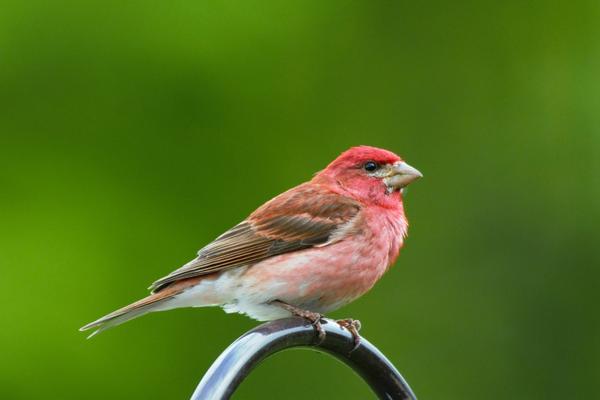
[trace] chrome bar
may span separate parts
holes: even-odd
[[[206,373],[192,395],[191,400],[228,400],[242,381],[262,360],[282,350],[298,347],[308,348],[329,354],[346,364],[362,377],[380,399],[393,400],[417,400],[408,384],[388,359],[374,346],[363,337],[359,346],[353,352],[353,337],[348,331],[342,328],[334,320],[326,319],[321,323],[326,333],[325,340],[319,344],[313,327],[306,320],[299,318],[288,318],[265,323],[247,332],[230,345],[217,359]]]

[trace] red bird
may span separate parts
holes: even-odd
[[[272,320],[295,315],[311,320],[322,339],[324,334],[320,324],[321,314],[335,310],[351,302],[370,290],[395,261],[407,232],[408,224],[403,211],[402,188],[422,176],[420,172],[407,164],[397,155],[386,150],[365,146],[348,149],[309,181],[283,193],[261,206],[246,219],[221,235],[199,251],[195,259],[151,285],[151,295],[84,326],[81,330],[96,329],[90,337],[104,330],[150,312],[186,307],[220,306],[228,313],[238,312],[261,321]],[[350,330],[357,340],[357,324],[351,320],[339,320],[340,324]]]

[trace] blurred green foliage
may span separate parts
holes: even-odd
[[[59,399],[186,399],[212,361],[234,339],[257,322],[216,309],[187,309],[149,315],[87,341],[76,328],[145,294],[147,285],[192,258],[198,249],[274,195],[305,180],[349,146],[367,143],[396,151],[426,176],[410,188],[405,204],[411,224],[410,236],[397,264],[369,294],[331,316],[360,318],[364,334],[393,360],[422,399],[505,399],[594,398],[600,378],[599,258],[600,186],[600,4],[596,1],[386,2],[382,1],[222,2],[3,1],[0,13],[0,294],[3,306],[0,336],[0,399],[54,398]],[[236,399],[286,398],[366,399],[372,396],[363,383],[342,365],[318,353],[292,350],[266,361],[241,387]]]

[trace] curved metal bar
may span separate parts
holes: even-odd
[[[313,327],[306,320],[299,318],[290,318],[268,322],[244,334],[229,346],[217,359],[204,376],[191,397],[192,400],[225,400],[229,398],[252,369],[269,356],[286,349],[297,347],[307,347],[330,354],[350,367],[364,379],[379,398],[389,400],[417,400],[408,384],[387,358],[374,346],[363,337],[359,346],[353,352],[353,337],[348,331],[342,328],[334,320],[326,319],[321,323],[327,335],[323,342],[319,344]]]

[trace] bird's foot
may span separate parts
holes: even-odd
[[[278,306],[288,311],[293,315],[303,318],[309,321],[314,328],[317,334],[318,340],[317,345],[320,345],[324,340],[326,335],[325,331],[322,326],[321,321],[324,318],[321,314],[307,310],[299,308],[278,300],[275,300],[270,303],[277,306]]]
[[[361,328],[361,324],[359,320],[356,320],[349,318],[345,319],[341,319],[336,321],[340,327],[347,330],[352,334],[353,338],[354,346],[351,351],[351,352],[358,348],[360,344],[361,338],[359,331]]]

